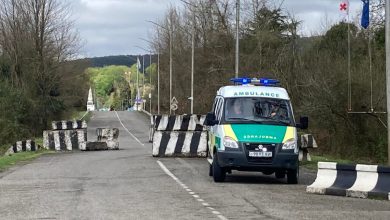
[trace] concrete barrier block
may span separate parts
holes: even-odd
[[[152,155],[156,157],[207,157],[207,132],[203,131],[187,131],[189,132],[173,131],[170,132],[166,131],[155,131],[153,139]]]
[[[364,165],[360,164],[354,165],[348,165],[332,163],[327,163],[321,162],[318,166],[317,178],[313,184],[307,187],[306,191],[309,193],[344,196],[359,198],[381,197],[379,198],[389,199],[390,187],[390,167],[379,166],[375,165]]]
[[[49,140],[50,140],[49,133],[51,131],[43,131],[43,148],[47,150],[48,150],[50,145]]]
[[[23,141],[18,141],[9,148],[5,154],[6,155],[10,155],[15,153],[24,152],[36,151],[40,148],[39,147],[33,140],[27,140]]]
[[[356,178],[355,182],[352,187],[347,190],[347,196],[351,197],[362,198],[367,198],[368,196],[368,192],[372,191],[375,187],[377,183],[378,177],[377,166],[373,165],[363,165],[357,164],[356,167]]]
[[[299,142],[300,148],[318,148],[318,146],[313,136],[314,135],[308,134],[302,134],[304,135],[300,135],[300,140],[297,142]]]
[[[4,156],[9,156],[13,154],[15,154],[13,147],[12,146],[5,152]]]
[[[109,150],[118,150],[119,148],[119,142],[117,141],[111,140],[107,140],[106,143]]]
[[[336,163],[329,163],[319,162],[318,165],[318,169],[317,176],[315,182],[306,188],[306,192],[311,193],[321,194],[325,194],[327,188],[331,187],[335,181],[337,177]]]
[[[86,141],[83,141],[79,142],[79,150],[84,151],[85,151],[87,146],[87,142]]]
[[[86,121],[82,120],[74,120],[72,121],[53,121],[52,124],[52,130],[70,130],[81,129],[85,129],[87,128],[87,124]]]
[[[119,136],[119,129],[117,128],[97,128],[96,131],[97,136],[98,140],[98,141],[113,140],[117,140]]]
[[[108,150],[108,147],[106,142],[88,142],[87,141],[85,150],[88,151],[93,151]]]
[[[153,136],[155,128],[155,126],[154,125],[156,116],[155,115],[151,115],[150,117],[150,121],[151,123],[149,129],[149,143],[152,143],[153,141]]]
[[[190,115],[154,115],[152,120],[151,118],[151,123],[153,123],[154,127],[155,130],[162,131],[205,131],[204,123],[206,115],[194,115],[188,114]]]
[[[299,150],[299,156],[298,154],[299,161],[311,161],[311,157],[307,148],[303,148]]]
[[[43,138],[44,148],[47,149],[59,151],[64,151],[79,150],[85,148],[83,143],[87,141],[87,130],[85,129],[78,129],[76,130],[64,130],[44,131],[43,134]]]
[[[119,142],[117,141],[112,141],[108,140],[106,141],[102,141],[88,142],[84,142],[83,145],[84,147],[81,149],[79,150],[88,151],[94,151],[111,150],[119,150]]]

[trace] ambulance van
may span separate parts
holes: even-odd
[[[231,80],[235,85],[222,87],[218,91],[213,106],[212,112],[207,114],[205,122],[208,132],[208,161],[210,165],[209,175],[212,176],[215,182],[224,182],[227,173],[231,174],[232,170],[245,171],[254,171],[261,172],[267,175],[275,174],[276,178],[282,179],[286,177],[289,184],[298,184],[299,171],[297,133],[297,128],[303,129],[307,129],[308,125],[308,117],[301,117],[299,123],[295,121],[289,96],[286,90],[278,86],[279,81],[272,79],[235,78]]]

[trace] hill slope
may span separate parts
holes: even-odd
[[[126,66],[130,67],[135,64],[136,64],[137,60],[137,56],[133,55],[118,55],[116,56],[110,56],[100,57],[86,58],[89,62],[92,68],[93,67],[101,67],[113,65],[122,66]],[[145,60],[145,67],[146,69],[149,65],[149,55],[140,55],[139,58],[142,66],[143,60],[143,56]],[[156,55],[152,55],[152,62],[156,62],[155,56]]]

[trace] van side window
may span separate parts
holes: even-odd
[[[213,104],[211,112],[214,112],[215,115],[216,105],[217,105],[218,97],[216,97]]]
[[[216,112],[215,110],[216,119],[220,121],[222,117],[223,109],[223,103],[224,99],[220,97],[217,103]]]
[[[217,96],[214,110],[214,113],[217,117],[219,110],[219,106],[220,98],[218,97]]]

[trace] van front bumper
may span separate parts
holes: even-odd
[[[298,155],[292,152],[290,153],[280,152],[276,153],[273,157],[266,160],[255,160],[258,158],[251,158],[248,156],[248,152],[244,151],[218,151],[217,154],[218,162],[219,166],[227,168],[234,170],[247,171],[273,171],[291,169],[298,169]]]

